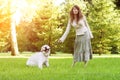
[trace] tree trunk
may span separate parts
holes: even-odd
[[[15,56],[19,54],[17,41],[16,34],[16,26],[14,22],[11,22],[11,55],[14,56]]]

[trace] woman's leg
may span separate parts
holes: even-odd
[[[84,61],[84,66],[86,67],[88,63],[88,61]]]
[[[75,65],[76,61],[73,61],[72,66],[73,67]]]

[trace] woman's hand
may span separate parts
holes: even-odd
[[[59,43],[63,43],[63,41],[59,39],[57,42]]]

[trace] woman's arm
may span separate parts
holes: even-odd
[[[85,24],[88,29],[90,36],[90,38],[93,38],[93,35],[91,31],[87,21],[85,16],[84,15],[84,20]]]
[[[64,41],[69,33],[71,28],[70,21],[69,19],[68,22],[67,27],[64,33],[60,39],[59,40],[60,42],[64,42]]]

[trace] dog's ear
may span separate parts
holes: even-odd
[[[50,46],[46,45],[46,48],[49,49],[50,49]]]
[[[41,48],[41,51],[44,51],[45,49],[43,45]]]

